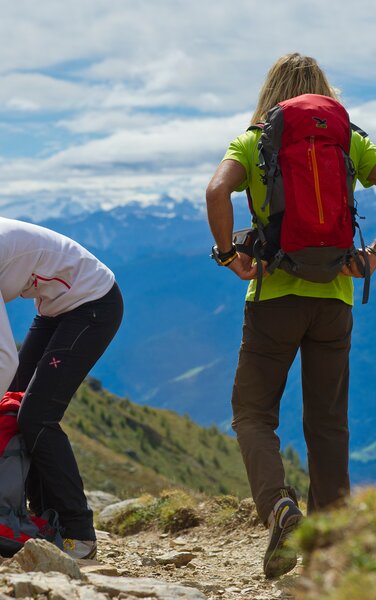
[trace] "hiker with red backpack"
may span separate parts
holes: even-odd
[[[96,539],[93,523],[93,514],[87,503],[78,467],[69,440],[59,424],[74,393],[111,341],[120,325],[123,313],[122,295],[112,272],[93,255],[72,239],[40,226],[6,218],[0,218],[0,398],[7,392],[24,392],[18,416],[18,426],[32,463],[27,482],[27,489],[31,512],[40,517],[47,508],[58,514],[65,551],[74,558],[93,558],[96,553]],[[18,354],[4,304],[18,297],[34,299],[37,313]],[[14,518],[21,509],[13,509],[8,499],[5,507],[0,506],[0,524],[2,515],[9,517],[5,527],[0,528],[0,536],[11,530],[13,521],[18,534],[20,529]],[[11,395],[13,415],[16,410],[17,395]],[[22,543],[23,537],[13,536]]]
[[[349,491],[348,456],[348,412],[349,356],[352,321],[353,287],[351,276],[365,277],[364,302],[368,299],[369,279],[376,267],[376,244],[356,250],[352,239],[358,226],[353,191],[357,179],[366,187],[376,184],[376,147],[362,130],[350,124],[348,115],[314,58],[294,53],[282,57],[273,65],[260,92],[258,103],[249,130],[232,142],[209,184],[207,191],[208,220],[216,243],[211,254],[219,265],[228,267],[241,279],[250,281],[246,298],[243,334],[232,397],[233,423],[247,472],[252,494],[260,517],[269,530],[269,539],[264,561],[265,577],[276,577],[291,570],[296,565],[296,555],[284,542],[302,518],[294,489],[286,486],[279,439],[275,432],[279,423],[279,407],[289,370],[296,355],[300,349],[303,393],[303,427],[307,447],[310,484],[308,500],[308,512],[324,509],[340,501]],[[247,190],[253,225],[252,229],[233,234],[232,192]]]

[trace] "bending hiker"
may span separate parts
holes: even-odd
[[[331,506],[349,492],[348,457],[348,416],[349,354],[352,323],[353,287],[350,275],[359,276],[365,263],[362,254],[334,263],[339,274],[327,283],[309,281],[287,273],[281,261],[273,274],[265,274],[270,262],[265,251],[257,266],[248,254],[238,251],[232,242],[233,217],[231,193],[250,188],[249,199],[252,203],[253,221],[262,229],[267,223],[273,200],[267,199],[267,165],[262,171],[258,143],[264,131],[262,124],[237,137],[230,145],[207,189],[208,220],[216,243],[212,252],[217,261],[230,269],[241,279],[251,280],[246,297],[243,336],[233,390],[233,427],[236,432],[258,513],[270,532],[264,563],[266,577],[278,576],[292,569],[296,563],[296,556],[283,550],[284,541],[301,517],[294,490],[286,487],[279,440],[275,432],[278,426],[280,401],[290,367],[299,348],[301,355],[304,414],[303,419],[304,433],[307,446],[310,483],[308,502],[308,512]],[[256,125],[272,118],[268,112],[278,103],[306,94],[320,94],[308,101],[322,99],[323,105],[332,104],[335,114],[345,112],[341,105],[332,101],[337,96],[314,59],[295,53],[280,58],[272,67],[260,92],[258,103],[251,124]],[[347,114],[347,138],[352,164],[339,144],[333,150],[336,158],[329,182],[336,181],[342,168],[344,181],[351,175],[345,196],[336,190],[328,197],[338,197],[343,220],[339,224],[339,236],[346,220],[352,242],[351,213],[343,198],[350,197],[357,178],[366,188],[376,183],[376,146],[357,131],[351,133]],[[319,112],[308,117],[315,134],[304,142],[308,147],[303,160],[318,208],[325,211],[325,196],[320,196],[320,186],[328,183],[315,176],[315,141],[330,126]],[[284,154],[284,165],[278,173],[285,181],[298,173],[289,174],[290,159]],[[371,274],[376,267],[376,257],[373,248],[365,250]],[[308,192],[301,197],[296,194],[296,206],[308,205]],[[293,193],[288,196],[285,186],[286,205]],[[326,220],[320,212],[320,225]],[[275,227],[275,220],[270,220],[269,227]],[[286,224],[283,236],[290,233]],[[285,105],[296,106],[296,100]],[[313,217],[318,220],[316,208]],[[294,233],[300,235],[299,226]]]
[[[88,506],[77,464],[68,439],[59,424],[75,391],[111,341],[121,322],[123,311],[122,296],[111,271],[84,248],[69,238],[42,227],[14,220],[0,218],[0,397],[7,391],[26,391],[19,413],[19,426],[32,459],[32,470],[29,475],[28,494],[32,511],[40,515],[44,508],[53,508],[58,512],[65,540],[64,548],[73,558],[92,558],[97,553],[92,512]],[[18,355],[4,304],[19,296],[34,299],[38,312]]]

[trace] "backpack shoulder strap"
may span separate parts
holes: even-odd
[[[262,131],[264,127],[264,123],[260,122],[261,123],[253,124],[252,124],[248,127],[246,131],[260,130]]]
[[[352,131],[354,131],[358,133],[363,137],[369,137],[367,133],[359,127],[356,125],[350,122],[350,126]]]
[[[265,243],[265,238],[262,225],[259,220],[254,210],[252,197],[251,192],[249,186],[246,189],[246,191],[249,209],[252,216],[252,221],[256,226],[258,230],[258,238],[255,242],[253,248],[254,258],[256,259],[257,271],[257,279],[255,295],[254,301],[257,302],[259,301],[261,289],[263,274],[263,269],[259,249],[259,245]],[[247,131],[263,131],[264,123],[260,122],[260,123],[250,125],[247,129]]]
[[[258,220],[253,207],[253,202],[250,189],[249,186],[246,189],[247,198],[248,202],[249,209],[254,223],[257,223]],[[252,124],[248,127],[246,131],[263,131],[264,125],[265,124],[261,122],[256,124]]]

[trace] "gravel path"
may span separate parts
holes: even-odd
[[[229,600],[245,598],[251,600],[290,600],[294,597],[289,590],[296,579],[301,568],[299,565],[289,574],[277,580],[269,581],[265,579],[262,569],[262,562],[267,540],[267,531],[258,524],[250,529],[243,527],[238,527],[231,530],[209,527],[203,525],[177,534],[168,534],[149,530],[126,538],[116,537],[106,532],[98,532],[98,560],[115,568],[119,575],[135,577],[151,577],[195,587],[202,591],[209,600]],[[160,564],[161,556],[167,564]],[[182,566],[176,566],[180,562],[187,563]]]

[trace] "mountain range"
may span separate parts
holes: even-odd
[[[195,421],[206,426],[215,423],[224,431],[231,431],[231,390],[241,336],[242,313],[247,284],[237,278],[228,270],[219,268],[209,257],[212,240],[203,208],[188,201],[177,202],[165,196],[156,205],[144,206],[136,203],[116,207],[110,210],[79,210],[79,204],[62,203],[60,211],[35,215],[18,213],[17,217],[32,220],[76,239],[102,260],[114,271],[124,294],[125,304],[125,317],[118,335],[92,372],[113,393],[129,396],[135,402],[187,414]],[[376,481],[376,427],[373,348],[371,334],[375,324],[376,288],[372,285],[370,303],[361,306],[361,286],[356,281],[356,301],[354,309],[354,328],[351,361],[350,415],[353,481]],[[304,442],[301,429],[301,397],[298,358],[292,367],[283,400],[279,432],[283,448],[292,443],[304,460]],[[22,340],[34,312],[32,304],[19,299],[7,306],[16,340]],[[357,192],[360,213],[366,215],[366,220],[361,222],[366,241],[371,241],[376,231],[375,195],[372,189]],[[236,228],[248,227],[250,220],[245,198],[239,195],[234,202]]]

